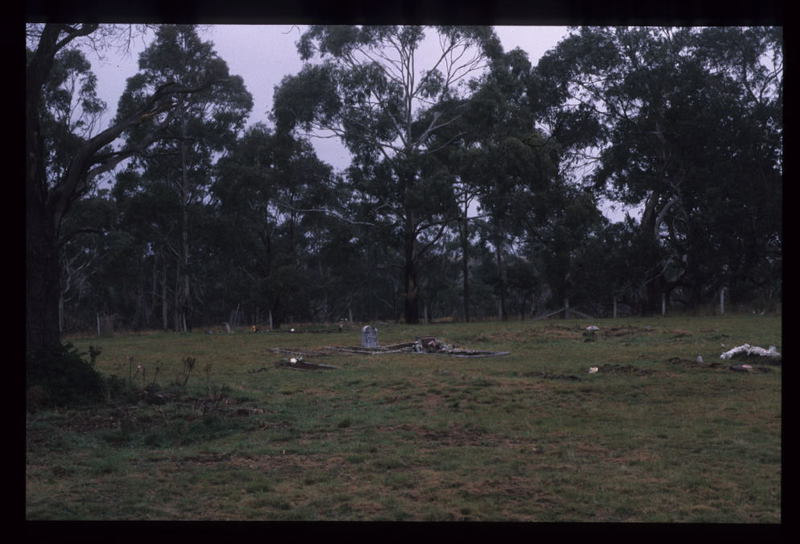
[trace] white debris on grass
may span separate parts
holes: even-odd
[[[599,368],[597,367],[590,367],[588,371],[588,373],[593,374],[598,372],[599,370]]]
[[[739,354],[765,356],[765,357],[778,358],[782,356],[777,351],[775,346],[770,346],[768,350],[757,346],[751,346],[748,344],[743,344],[721,354],[720,359],[730,359],[734,356]]]

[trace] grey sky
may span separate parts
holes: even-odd
[[[295,44],[303,27],[288,25],[210,25],[201,27],[201,36],[214,43],[216,52],[228,65],[231,73],[242,76],[249,92],[254,96],[254,106],[250,118],[250,123],[266,120],[267,112],[272,106],[272,97],[274,88],[284,76],[298,73],[302,67],[302,62],[297,52]],[[126,57],[108,56],[104,61],[89,56],[98,79],[99,94],[107,102],[108,108],[105,119],[110,119],[114,114],[118,100],[124,90],[127,79],[136,73],[139,54],[147,44],[138,39],[131,53]],[[566,34],[567,28],[562,26],[525,27],[521,26],[497,26],[496,31],[506,51],[519,47],[527,52],[532,63],[536,63],[540,57]],[[350,157],[337,141],[330,139],[317,139],[314,143],[320,158],[338,169],[347,166]]]
[[[266,120],[268,112],[271,108],[274,88],[284,76],[298,73],[303,66],[295,45],[304,27],[294,25],[204,25],[201,29],[201,37],[213,42],[217,53],[228,65],[231,73],[242,76],[248,91],[253,95],[254,105],[249,121],[253,123]],[[98,79],[98,92],[108,105],[105,123],[115,114],[117,103],[125,87],[127,78],[135,74],[138,68],[138,55],[148,43],[140,39],[133,44],[132,51],[126,57],[115,56],[109,53],[103,61],[90,53],[89,58]],[[545,52],[556,45],[567,33],[567,26],[494,26],[495,30],[506,52],[518,47],[527,53],[530,61],[535,65]],[[349,154],[336,139],[317,139],[312,140],[320,158],[338,169],[346,167],[349,163]],[[624,213],[614,212],[607,203],[604,208],[607,215],[614,220],[622,219]]]

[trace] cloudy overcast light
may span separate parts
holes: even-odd
[[[296,48],[296,43],[304,27],[296,25],[204,25],[199,28],[203,38],[214,43],[217,54],[226,61],[231,73],[243,77],[246,87],[253,97],[254,105],[249,120],[250,124],[266,120],[272,105],[273,92],[284,76],[298,73],[303,65]],[[127,79],[137,72],[139,54],[149,42],[149,38],[136,40],[130,52],[122,56],[107,52],[102,60],[89,52],[89,57],[98,78],[98,92],[108,105],[104,121],[108,123],[115,113],[118,100],[124,90]],[[567,26],[494,26],[505,51],[517,48],[524,50],[533,64],[546,52],[557,44],[567,33]],[[340,170],[349,165],[349,154],[336,138],[316,138],[312,140],[320,159]],[[605,213],[613,220],[621,220],[624,216],[624,209],[620,207],[612,208],[610,203],[604,206]]]
[[[284,76],[298,73],[303,66],[295,45],[304,27],[293,25],[209,25],[201,27],[201,36],[214,43],[216,52],[228,65],[231,73],[243,77],[246,87],[253,97],[254,105],[250,118],[250,124],[265,120],[271,107],[274,88]],[[109,53],[103,61],[89,55],[98,79],[98,93],[107,102],[106,123],[114,115],[118,100],[124,90],[127,79],[136,73],[139,54],[147,44],[138,39],[128,56],[113,56]],[[495,29],[506,51],[519,47],[528,53],[530,60],[534,63],[566,34],[568,28],[561,26],[497,26]],[[349,156],[338,142],[332,139],[317,139],[314,143],[321,159],[339,169],[349,165]]]

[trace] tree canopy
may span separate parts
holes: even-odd
[[[109,27],[90,25],[30,25],[27,71],[28,301],[29,345],[58,340],[60,332],[92,328],[98,314],[114,315],[120,327],[183,330],[229,323],[279,326],[296,321],[464,319],[544,316],[567,304],[593,316],[609,315],[614,300],[624,312],[657,312],[664,296],[674,308],[692,310],[711,304],[725,287],[729,304],[774,309],[782,291],[783,36],[780,27],[577,27],[535,63],[521,50],[504,51],[491,27],[309,26],[299,38],[296,51],[304,66],[277,85],[270,114],[247,125],[253,100],[243,82],[192,25],[159,25],[118,103],[111,127],[101,130],[96,120],[107,105],[99,99],[90,63],[77,45],[81,39],[112,40]],[[313,142],[317,136],[338,138],[351,154],[351,164],[338,171],[318,158]],[[611,200],[642,211],[616,223],[604,216],[601,203]]]

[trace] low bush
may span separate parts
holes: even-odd
[[[26,385],[28,392],[36,392],[29,395],[29,410],[48,407],[63,406],[77,406],[91,404],[102,401],[105,397],[105,379],[83,356],[70,342],[54,348],[45,348],[26,354]],[[94,351],[92,359],[96,357]]]

